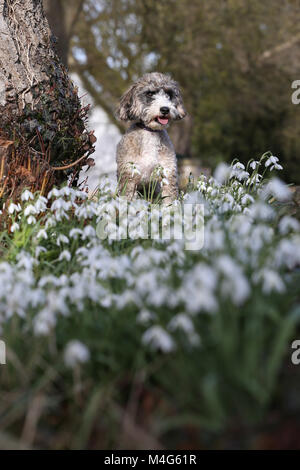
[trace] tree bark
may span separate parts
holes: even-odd
[[[43,10],[42,0],[0,0],[0,130],[5,137],[26,141],[37,151],[44,153],[46,149],[51,149],[50,156],[52,162],[66,164],[76,160],[86,153],[87,157],[93,150],[94,139],[86,130],[84,121],[86,110],[82,110],[77,91],[68,77],[65,69],[55,51],[52,34]]]

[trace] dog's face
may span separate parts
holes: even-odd
[[[160,130],[167,126],[171,120],[178,120],[184,118],[186,114],[183,104],[178,84],[167,75],[155,72],[145,75],[135,82],[122,97],[118,108],[116,114],[119,119],[127,121],[141,121],[148,127],[154,130]]]

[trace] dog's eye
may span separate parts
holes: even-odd
[[[166,93],[171,100],[174,96],[174,94],[172,90],[166,90]]]
[[[148,97],[152,97],[155,93],[155,91],[150,91],[149,89],[146,93],[147,98]]]

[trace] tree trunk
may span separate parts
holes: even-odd
[[[53,38],[46,18],[43,11],[42,0],[0,0],[0,131],[6,138],[28,143],[36,154],[50,155],[50,163],[60,166],[69,164],[82,157],[87,156],[93,151],[94,137],[86,131],[85,124],[86,110],[82,110],[76,91],[54,49]]]

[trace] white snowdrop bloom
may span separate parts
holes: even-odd
[[[74,239],[78,239],[78,236],[81,236],[83,232],[82,231],[82,230],[78,228],[75,228],[71,229],[69,233],[69,237]]]
[[[272,171],[274,169],[279,170],[283,170],[283,167],[279,164],[275,164],[270,167],[270,171]]]
[[[131,167],[131,175],[132,177],[136,175],[140,175],[141,173],[140,168],[139,170],[138,166],[133,164]]]
[[[247,180],[249,176],[249,173],[246,171],[240,170],[242,171],[238,171],[235,176],[236,176],[236,178],[240,181]]]
[[[61,191],[59,189],[55,188],[53,188],[48,194],[47,198],[50,199],[53,197],[59,197],[61,195]]]
[[[194,326],[193,322],[189,316],[183,313],[174,316],[167,326],[170,331],[174,331],[178,329],[181,329],[187,333],[190,333],[194,332]]]
[[[39,246],[37,246],[35,250],[35,256],[37,259],[42,252],[46,252],[47,251],[45,247]]]
[[[265,163],[265,167],[269,167],[272,164],[276,164],[279,160],[278,158],[272,155],[273,156],[271,156],[267,159]]]
[[[256,202],[249,207],[249,215],[256,220],[261,220],[266,221],[271,220],[273,219],[275,215],[275,211],[274,210],[270,205],[260,201]]]
[[[58,259],[60,261],[64,260],[69,261],[71,260],[71,253],[67,250],[63,250],[65,251],[62,251]]]
[[[300,264],[300,236],[289,239],[284,239],[279,242],[276,249],[275,254],[275,262],[278,267],[282,266],[286,266],[290,269],[294,268]]]
[[[21,196],[21,200],[24,201],[28,201],[29,199],[33,200],[34,198],[34,196],[31,191],[30,191],[26,189],[25,192],[24,190]]]
[[[84,229],[82,235],[82,240],[84,240],[88,238],[91,238],[96,236],[96,232],[94,228],[90,225],[87,225]]]
[[[247,186],[252,185],[254,186],[260,182],[262,178],[262,175],[260,174],[257,174],[253,175],[249,178],[247,179],[246,184]]]
[[[136,318],[137,323],[142,324],[146,324],[150,322],[150,321],[154,321],[156,318],[156,314],[148,310],[144,309],[142,309],[139,313]]]
[[[285,216],[280,220],[279,225],[279,231],[283,236],[291,231],[298,232],[300,231],[300,225],[299,221],[295,218],[290,216]]]
[[[62,243],[69,244],[69,238],[63,234],[59,234],[57,238],[56,244],[59,246],[61,246]]]
[[[260,162],[258,161],[253,160],[250,164],[249,167],[253,170],[255,170],[260,164]]]
[[[44,229],[40,229],[36,236],[37,239],[41,239],[40,238],[47,240],[45,239],[48,239],[48,235],[46,230]]]
[[[81,342],[77,340],[72,340],[67,343],[64,353],[64,362],[66,366],[70,368],[74,368],[79,364],[83,364],[89,361],[90,357],[90,353],[87,347]]]
[[[46,309],[44,309],[34,318],[33,323],[33,330],[35,335],[38,336],[46,336],[50,334],[51,330],[55,327],[56,321],[55,315],[51,312],[50,312]]]
[[[38,286],[42,288],[44,288],[48,284],[52,285],[57,286],[59,285],[57,277],[52,275],[47,275],[47,276],[40,277],[42,278],[38,281]]]
[[[189,316],[183,313],[179,314],[177,314],[169,323],[167,328],[171,331],[179,330],[183,330],[186,334],[190,344],[193,346],[198,346],[201,342],[200,337],[195,331],[193,323]]]
[[[34,205],[30,204],[25,208],[24,214],[26,218],[27,217],[31,215],[36,215],[37,213],[37,211]]]
[[[67,186],[65,186],[61,188],[60,193],[65,196],[69,196],[73,193],[73,189]]]
[[[11,225],[10,230],[13,234],[14,232],[19,230],[20,228],[19,224],[16,222],[15,222]]]
[[[244,275],[240,274],[232,279],[226,279],[222,280],[221,285],[221,292],[224,297],[228,297],[232,300],[235,305],[241,305],[250,296],[251,290],[248,281]]]
[[[51,216],[49,216],[46,221],[45,225],[45,229],[47,230],[52,227],[55,227],[57,225],[57,221],[56,221],[55,217]]]
[[[51,209],[52,212],[62,210],[66,211],[70,209],[71,207],[71,203],[70,201],[66,201],[62,198],[58,198],[53,201],[53,202],[50,209]]]
[[[285,286],[279,274],[273,270],[268,269],[264,269],[258,273],[253,275],[253,279],[255,283],[257,283],[261,281],[263,282],[263,286],[262,288],[263,292],[268,294],[274,291],[281,293],[285,291]]]
[[[200,191],[206,191],[206,189],[207,187],[205,182],[199,181],[197,184],[197,190]]]
[[[252,227],[251,221],[244,213],[242,214],[235,215],[230,219],[231,224],[231,228],[232,230],[237,232],[240,236],[245,236],[249,235]],[[240,238],[236,241],[240,244]]]
[[[266,191],[272,194],[277,200],[282,201],[288,200],[292,198],[292,194],[287,185],[278,178],[272,178],[270,182],[268,183]]]
[[[279,159],[276,157],[274,156],[270,156],[265,163],[265,167],[270,167],[270,171],[272,171],[274,169],[278,170],[282,170],[284,168],[279,164],[278,163]]]
[[[47,210],[47,199],[42,196],[39,196],[37,200],[34,205],[35,209],[36,209],[37,213],[43,212]]]
[[[231,171],[231,167],[225,163],[221,162],[223,163],[219,163],[214,172],[214,178],[218,183],[223,184],[230,176]]]
[[[34,216],[30,215],[27,219],[28,226],[29,225],[34,225],[36,222],[36,218]]]
[[[234,169],[239,169],[244,170],[245,168],[244,164],[241,163],[241,162],[237,162],[231,167]]]
[[[148,345],[155,350],[159,350],[165,353],[169,353],[175,350],[176,346],[174,341],[170,335],[160,326],[152,326],[143,334],[142,339],[143,344]]]
[[[15,204],[13,203],[12,202],[9,206],[8,210],[9,214],[13,214],[15,212],[19,212],[21,211],[21,207],[19,203]]]
[[[261,224],[260,225],[254,226],[249,238],[246,239],[245,243],[253,252],[257,252],[262,249],[265,245],[271,242],[274,234],[274,232],[273,228],[267,225]]]
[[[238,305],[247,299],[250,293],[250,287],[241,267],[228,255],[222,255],[217,258],[216,262],[216,266],[225,277],[221,284],[221,290],[222,294],[226,297],[231,297],[234,303]]]
[[[151,306],[158,307],[165,305],[167,303],[171,293],[169,288],[165,286],[158,286],[154,292],[150,292],[147,297],[147,301]]]
[[[249,202],[252,203],[254,203],[254,199],[251,195],[247,194],[246,194],[242,197],[241,202],[244,206],[245,205]]]
[[[34,264],[36,264],[36,262],[28,252],[22,251],[17,255],[17,266],[18,268],[22,268],[22,267],[27,270],[31,270]]]

